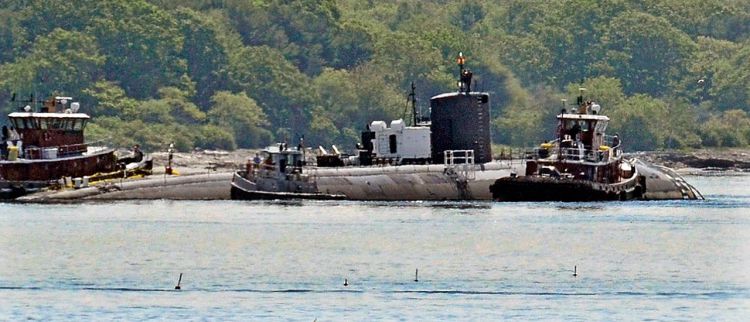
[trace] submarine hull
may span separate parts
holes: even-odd
[[[244,200],[281,199],[334,199],[388,201],[424,201],[459,200],[493,200],[489,188],[497,177],[509,176],[511,172],[523,171],[525,165],[521,163],[514,164],[509,162],[491,162],[473,167],[473,172],[467,175],[448,170],[442,165],[417,165],[328,169],[320,168],[315,169],[315,190],[311,193],[303,193],[268,191],[261,188],[253,188],[253,183],[235,174],[234,180],[232,198]],[[239,192],[251,192],[255,189],[262,190],[263,194]]]

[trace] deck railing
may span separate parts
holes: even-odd
[[[542,144],[541,146],[530,149],[526,149],[523,155],[524,159],[540,160],[549,159],[588,162],[607,162],[608,160],[622,158],[622,151],[619,145],[614,147],[603,145],[594,149],[585,147],[579,143],[577,145],[567,145],[564,141],[562,147],[558,140]],[[576,142],[570,142],[567,144],[576,144]]]
[[[474,150],[444,150],[444,165],[446,171],[452,171],[461,177],[467,180],[475,180],[474,155]]]
[[[33,146],[24,148],[21,157],[28,159],[49,159],[79,155],[90,151],[92,148],[105,142],[102,140],[97,141],[86,143],[74,144],[55,146],[41,147]],[[94,151],[100,151],[106,149],[105,147],[94,148]]]

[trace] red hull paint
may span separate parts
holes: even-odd
[[[50,181],[57,180],[63,177],[78,177],[89,176],[99,172],[109,172],[117,170],[116,158],[113,149],[105,149],[101,151],[87,155],[83,155],[52,159],[27,160],[9,161],[0,161],[0,182],[9,182]]]

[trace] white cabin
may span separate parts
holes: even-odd
[[[391,121],[389,128],[384,121],[375,121],[370,124],[369,130],[375,133],[374,138],[372,141],[374,157],[401,160],[428,160],[431,156],[430,127],[407,127],[402,119]]]

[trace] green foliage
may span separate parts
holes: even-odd
[[[107,79],[116,79],[120,81],[120,85],[131,97],[144,98],[156,95],[159,88],[178,85],[181,77],[186,71],[185,59],[180,57],[184,40],[174,16],[142,0],[127,1],[111,0],[95,1],[96,14],[87,28],[88,32],[94,35],[107,58],[104,70]]]
[[[628,11],[614,18],[611,23],[609,31],[605,36],[603,43],[608,52],[609,63],[617,75],[624,75],[623,80],[625,92],[629,94],[638,93],[645,93],[656,96],[661,96],[669,91],[671,82],[686,71],[686,61],[691,55],[696,46],[688,36],[679,30],[671,26],[665,18],[659,18],[640,12]]]
[[[606,113],[611,119],[610,130],[618,134],[622,139],[622,143],[626,150],[652,150],[664,147],[667,134],[668,110],[667,106],[663,101],[656,99],[644,94],[639,94],[626,99],[619,104],[613,107],[611,112]]]
[[[235,140],[235,134],[228,128],[211,124],[200,126],[195,142],[196,146],[204,148],[215,148],[229,150],[234,150],[237,146]]]
[[[16,91],[20,93],[37,93],[41,95],[56,93],[76,93],[81,91],[98,77],[99,69],[104,63],[104,56],[100,55],[99,50],[95,42],[95,38],[79,32],[72,32],[59,29],[55,29],[47,35],[39,37],[26,56],[20,57],[11,63],[0,65],[0,88],[4,91]]]
[[[341,16],[334,0],[296,0],[290,1],[278,0],[259,2],[255,2],[243,0],[229,0],[226,5],[231,19],[247,45],[256,46],[265,45],[277,48],[304,73],[315,74],[319,72],[327,61],[331,60],[333,52],[328,47],[338,27],[338,20]]]
[[[219,91],[211,99],[213,103],[212,107],[208,113],[209,123],[215,127],[223,129],[232,136],[232,145],[234,145],[234,141],[241,147],[245,148],[263,146],[267,145],[271,143],[272,134],[267,130],[263,128],[267,124],[266,116],[262,110],[253,99],[249,97],[244,93],[233,94],[225,91]]]
[[[701,126],[702,137],[704,138],[704,144],[711,146],[726,147],[730,147],[747,146],[750,141],[750,117],[746,111],[740,110],[727,110],[719,116],[713,116]]]
[[[430,96],[454,90],[458,71],[454,63],[458,51],[468,56],[467,67],[475,73],[473,89],[490,92],[492,139],[497,143],[525,147],[549,138],[564,97],[571,108],[579,87],[586,87],[586,97],[599,103],[611,118],[611,131],[618,131],[629,150],[715,146],[748,146],[747,120],[750,106],[750,1],[662,0],[458,1],[254,0],[5,0],[0,6],[0,110],[8,111],[22,104],[8,102],[13,92],[23,99],[34,93],[37,99],[55,94],[76,96],[94,120],[88,130],[91,139],[105,139],[124,147],[138,142],[148,149],[163,149],[173,141],[179,149],[254,147],[305,136],[307,144],[352,147],[367,122],[408,116],[406,93],[414,81],[420,106],[425,109]]]
[[[27,48],[27,31],[21,26],[18,15],[11,9],[6,9],[0,8],[0,64],[1,64],[11,61],[19,52],[21,48]]]
[[[284,58],[278,50],[265,46],[243,48],[230,58],[230,68],[229,73],[231,84],[236,91],[244,91],[247,95],[259,102],[264,112],[269,118],[272,128],[280,129],[285,128],[294,133],[302,133],[308,124],[310,110],[314,106],[315,96],[309,89],[310,80],[292,64]],[[285,137],[277,132],[277,140],[281,140]]]
[[[208,106],[210,99],[215,92],[227,87],[227,66],[229,62],[229,55],[219,36],[222,31],[220,26],[211,16],[185,8],[181,8],[175,11],[177,22],[184,40],[181,55],[187,62],[187,73],[196,84],[196,101],[199,105]]]
[[[100,116],[117,116],[128,121],[135,119],[137,112],[138,101],[127,96],[124,90],[115,83],[107,81],[98,81],[83,91],[83,101],[93,108],[88,111],[83,111]]]
[[[746,45],[722,63],[718,65],[714,74],[713,81],[712,96],[716,102],[716,106],[721,109],[731,109],[738,108],[750,113],[750,63],[750,45]]]

